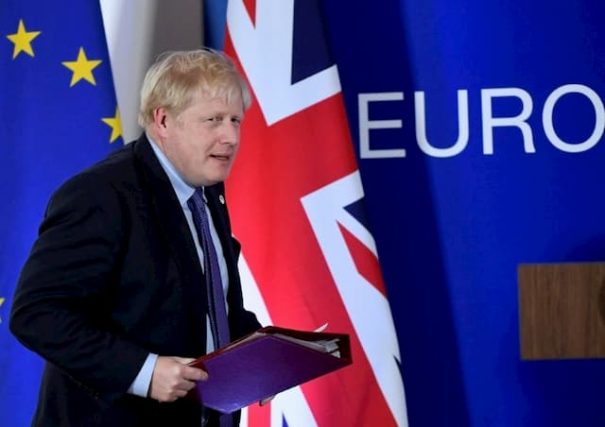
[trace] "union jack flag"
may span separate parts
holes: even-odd
[[[362,203],[364,194],[349,133],[337,68],[329,54],[318,0],[229,0],[225,49],[236,61],[250,83],[255,100],[244,121],[240,154],[227,186],[234,231],[244,247],[240,266],[247,305],[257,313],[262,323],[311,330],[327,322],[329,330],[348,333],[351,337],[353,365],[278,395],[268,407],[251,406],[243,415],[242,426],[371,426],[408,425],[397,339],[378,261],[375,243],[364,219]]]

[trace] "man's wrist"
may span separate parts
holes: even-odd
[[[143,365],[128,390],[128,393],[142,397],[148,397],[152,377],[154,369],[158,356],[158,354],[150,353],[147,357]]]

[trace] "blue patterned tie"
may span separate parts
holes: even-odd
[[[209,224],[209,218],[206,212],[203,189],[198,187],[187,203],[191,211],[198,237],[204,256],[204,273],[206,280],[206,284],[208,299],[208,311],[210,320],[210,324],[215,348],[220,348],[226,345],[230,342],[230,337],[226,307],[226,302],[221,277],[217,253],[211,236]],[[229,427],[233,426],[233,420],[231,415],[227,414],[219,414],[219,423],[220,427]]]
[[[208,311],[215,348],[219,348],[226,345],[230,342],[229,329],[226,308],[225,297],[222,283],[217,254],[210,232],[209,221],[205,206],[203,189],[197,188],[193,195],[188,201],[188,205],[191,211],[204,257],[204,272],[206,280],[208,299]]]

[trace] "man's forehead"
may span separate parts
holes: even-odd
[[[203,91],[199,91],[192,97],[190,107],[196,107],[216,111],[226,111],[237,110],[243,112],[243,101],[241,95],[237,93],[229,93],[209,94]]]

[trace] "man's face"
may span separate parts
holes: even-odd
[[[243,103],[240,96],[235,96],[228,102],[224,99],[206,97],[200,93],[195,96],[191,105],[177,116],[166,113],[163,120],[161,132],[162,137],[161,148],[165,154],[186,182],[195,187],[212,185],[223,181],[227,178],[239,147],[240,135],[240,124],[243,117]]]

